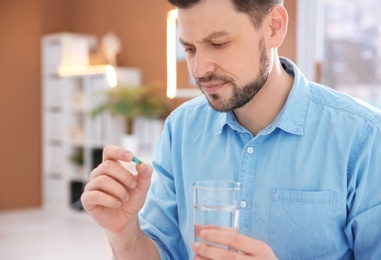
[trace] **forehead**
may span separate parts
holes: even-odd
[[[178,10],[178,15],[179,37],[187,41],[194,41],[201,40],[200,38],[204,37],[215,31],[223,31],[229,34],[236,34],[243,33],[249,29],[253,30],[254,28],[248,14],[237,12],[232,4],[231,0],[203,0],[190,8]]]

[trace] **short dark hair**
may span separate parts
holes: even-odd
[[[258,29],[261,25],[264,18],[269,10],[274,6],[278,4],[283,5],[284,0],[231,0],[234,6],[238,12],[246,13],[251,19],[254,27]],[[168,2],[180,9],[185,9],[190,7],[198,3],[203,0],[168,0]]]

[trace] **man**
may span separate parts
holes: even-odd
[[[286,35],[288,16],[281,0],[187,0],[169,0],[179,8],[178,19],[180,41],[186,53],[188,68],[204,95],[188,102],[177,109],[169,116],[155,150],[153,165],[159,177],[150,187],[151,166],[144,163],[137,166],[138,175],[134,178],[118,161],[132,161],[133,153],[117,147],[106,147],[101,165],[95,169],[82,197],[84,207],[100,225],[106,229],[115,259],[283,259],[381,259],[381,115],[380,111],[352,98],[307,80],[292,62],[278,56],[277,50]],[[204,241],[228,246],[231,250],[200,242],[194,243],[192,183],[205,179],[224,179],[242,183],[239,234],[220,229],[205,229],[199,235]]]

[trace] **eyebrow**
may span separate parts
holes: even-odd
[[[214,39],[226,36],[227,34],[228,36],[228,32],[224,31],[214,31],[216,32],[212,32],[206,36],[206,37],[201,40],[200,43],[204,43],[209,42]],[[181,38],[179,38],[179,42],[183,45],[194,45],[190,43],[188,42],[187,42]]]

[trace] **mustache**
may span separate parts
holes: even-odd
[[[197,85],[201,85],[199,84],[212,81],[219,81],[228,82],[232,82],[232,80],[231,78],[226,76],[213,74],[210,74],[204,77],[201,77],[195,78]]]

